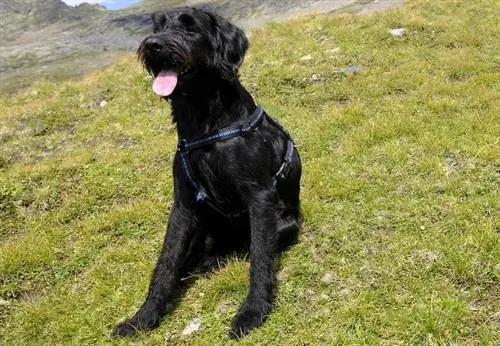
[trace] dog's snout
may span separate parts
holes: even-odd
[[[160,51],[163,47],[164,46],[162,42],[159,38],[153,37],[149,37],[144,43],[145,47],[149,50],[154,51]]]

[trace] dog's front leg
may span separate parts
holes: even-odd
[[[147,297],[141,307],[130,320],[118,324],[113,332],[113,336],[133,336],[139,331],[144,331],[153,329],[158,326],[160,320],[171,308],[177,292],[181,277],[186,268],[186,264],[190,262],[197,246],[202,240],[201,231],[197,214],[191,209],[174,202],[168,225],[163,247],[152,276]]]
[[[276,281],[275,270],[276,248],[277,226],[276,217],[277,193],[273,187],[272,189],[257,192],[253,193],[249,206],[250,226],[251,230],[250,259],[251,266],[250,271],[250,290],[246,299],[240,308],[232,324],[231,337],[240,337],[246,334],[250,330],[262,324],[271,310],[275,291]]]

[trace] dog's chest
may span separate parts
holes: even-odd
[[[190,155],[190,161],[193,168],[193,173],[201,186],[207,193],[209,200],[217,204],[226,210],[238,210],[244,208],[244,200],[243,187],[248,180],[241,175],[243,158],[225,144],[221,144],[217,143],[206,148],[194,151]]]

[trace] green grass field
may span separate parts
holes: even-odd
[[[303,161],[302,202],[305,220],[299,243],[281,258],[276,307],[265,324],[237,343],[243,345],[455,345],[499,345],[500,320],[500,195],[500,1],[435,1],[409,2],[400,8],[370,15],[317,16],[282,24],[273,24],[250,34],[252,45],[240,75],[259,103],[284,124],[298,141]],[[0,345],[91,345],[95,344],[138,345],[208,345],[237,344],[228,338],[229,324],[248,289],[248,262],[239,259],[207,278],[196,280],[173,314],[165,319],[159,329],[134,339],[110,340],[109,333],[113,325],[133,313],[143,300],[153,266],[160,249],[172,195],[171,164],[177,139],[167,104],[151,93],[151,80],[131,54],[110,68],[77,81],[58,83],[41,82],[15,96],[0,99]],[[193,318],[201,318],[201,328],[194,335],[182,336],[182,331]],[[405,37],[392,37],[387,30],[400,27],[408,28]]]

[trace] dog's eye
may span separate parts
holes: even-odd
[[[194,26],[195,22],[194,18],[191,15],[187,14],[181,14],[178,18],[179,22],[183,25],[189,29],[190,28],[193,26]]]

